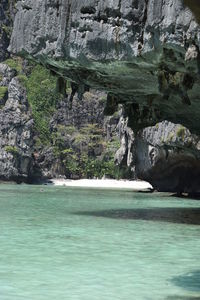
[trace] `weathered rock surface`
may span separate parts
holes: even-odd
[[[40,62],[60,76],[78,83],[80,95],[84,89],[83,84],[109,92],[105,112],[112,114],[119,103],[125,104],[123,116],[116,129],[119,116],[103,121],[103,103],[106,95],[100,93],[86,94],[82,102],[76,96],[71,111],[67,101],[60,101],[50,123],[51,132],[62,137],[63,149],[72,149],[77,153],[83,150],[90,151],[88,147],[90,139],[77,140],[77,132],[89,124],[99,123],[100,128],[104,127],[104,138],[110,140],[119,131],[121,139],[121,146],[115,157],[118,164],[129,167],[133,176],[148,180],[159,191],[187,192],[192,193],[200,192],[200,139],[181,125],[176,125],[166,120],[152,127],[137,131],[139,129],[166,119],[186,125],[194,133],[200,133],[199,118],[200,114],[199,103],[200,92],[199,61],[200,31],[193,15],[179,0],[163,2],[159,0],[149,1],[110,1],[77,0],[41,1],[22,0],[18,2],[14,29],[11,44],[12,51],[25,57],[31,57]],[[0,154],[0,170],[1,178],[11,179],[28,178],[35,176],[57,177],[66,175],[62,159],[56,155],[54,142],[49,146],[35,149],[32,121],[24,90],[20,85],[15,72],[6,65],[0,65],[1,74],[0,86],[9,87],[0,100],[0,133],[1,137]],[[9,24],[8,16],[4,10],[9,8],[6,0],[0,3],[0,24]],[[0,59],[7,57],[8,36],[4,34],[0,47]],[[101,156],[103,144],[93,143],[92,155]],[[98,101],[102,97],[102,104]]]
[[[11,32],[11,27],[13,19],[14,13],[14,8],[15,0],[1,0],[0,5],[0,62],[6,59],[9,55],[7,49],[9,45]]]
[[[200,193],[200,141],[199,137],[190,133],[190,131],[181,125],[166,121],[156,124],[156,126],[146,128],[134,135],[127,126],[127,120],[122,117],[120,121],[121,131],[121,147],[115,157],[117,163],[120,164],[126,163],[134,167],[136,177],[149,181],[155,189],[159,191],[178,192],[184,192],[193,194]]]
[[[125,103],[131,128],[136,129],[145,127],[166,119],[175,123],[181,123],[195,133],[200,133],[199,117],[200,113],[199,103],[200,87],[199,62],[200,28],[190,10],[184,6],[181,0],[125,1],[115,0],[111,1],[99,0],[79,0],[39,1],[24,0],[18,2],[17,7],[18,11],[15,20],[10,49],[15,53],[28,57],[32,57],[63,77],[71,79],[79,84],[86,84],[92,87],[105,90],[109,93],[108,98],[108,107],[107,112],[113,112],[117,102]]]
[[[90,160],[95,162],[96,159],[102,160],[106,154],[107,144],[114,139],[118,141],[117,134],[117,126],[119,119],[118,113],[112,117],[104,117],[103,111],[106,98],[106,94],[102,92],[92,91],[85,93],[81,101],[76,94],[73,101],[71,108],[70,97],[62,98],[57,100],[56,109],[52,109],[51,116],[49,120],[49,124],[45,124],[49,130],[50,135],[48,143],[41,143],[40,134],[34,125],[33,116],[27,100],[26,90],[21,84],[25,76],[21,74],[17,76],[17,71],[11,68],[6,64],[1,63],[0,66],[0,173],[0,179],[9,180],[34,182],[43,179],[59,177],[77,178],[81,178],[87,175],[82,173],[84,166],[79,166],[82,160],[88,164]],[[112,150],[113,155],[117,148]],[[30,71],[28,67],[24,69]]]
[[[6,94],[0,110],[0,179],[22,181],[28,181],[32,171],[33,161],[32,155],[33,147],[33,122],[26,96],[26,91],[21,85],[18,78],[13,76],[15,76],[15,72],[6,65],[0,63],[0,74],[2,78],[1,85],[4,85],[5,89],[8,86],[8,90]]]
[[[103,127],[105,121],[103,112],[104,108],[104,105],[106,97],[105,93],[99,92],[100,91],[91,90],[90,92],[86,92],[82,100],[78,99],[76,94],[73,100],[72,107],[70,107],[69,103],[69,99],[64,99],[57,104],[57,110],[53,116],[51,122],[51,130],[52,130],[59,125],[68,126],[74,126],[78,129],[88,124],[99,124],[99,126]]]
[[[185,5],[186,5],[191,9],[195,16],[199,24],[200,22],[200,11],[199,0],[184,0]]]
[[[42,176],[48,178],[54,178],[62,176],[70,178],[82,178],[86,176],[78,172],[79,167],[77,164],[77,175],[69,174],[66,167],[67,163],[65,156],[63,152],[73,153],[72,157],[76,157],[79,162],[87,157],[101,160],[105,153],[106,147],[108,143],[115,139],[119,142],[117,126],[119,121],[119,113],[112,117],[103,117],[104,105],[106,97],[105,93],[97,91],[86,92],[82,100],[78,99],[77,94],[74,98],[72,107],[70,107],[69,99],[64,99],[57,103],[57,108],[50,121],[50,129],[52,138],[51,145],[46,146],[42,145],[34,151],[35,163],[36,166]],[[116,149],[112,151],[114,156]],[[76,169],[72,171],[76,174]]]
[[[190,131],[181,125],[176,125],[166,121],[161,123],[160,123],[153,127],[147,128],[138,134],[135,143],[136,170],[138,177],[148,180],[157,190],[162,191],[182,192],[193,193],[200,193],[200,138],[194,135],[191,135]]]
[[[127,166],[130,170],[132,174],[132,178],[136,178],[135,165],[136,162],[134,157],[135,153],[135,135],[133,131],[129,126],[128,128],[128,118],[124,118],[123,113],[123,111],[121,111],[121,115],[117,128],[120,139],[120,147],[116,153],[115,156],[115,161],[117,165],[123,166]]]

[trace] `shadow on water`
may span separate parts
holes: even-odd
[[[196,270],[196,271],[184,274],[185,275],[177,276],[175,277],[170,280],[172,284],[173,284],[186,290],[190,292],[200,292],[200,270]],[[179,300],[177,299],[184,300],[200,300],[200,295],[198,296],[180,296],[176,295],[178,296],[170,296],[165,299],[168,300]]]
[[[119,219],[126,219],[145,220],[149,221],[170,222],[174,223],[187,224],[200,225],[200,208],[149,208],[147,209],[125,209],[109,210],[93,211],[77,212],[74,214],[80,215],[100,217]]]
[[[200,270],[196,270],[196,271],[184,274],[184,275],[173,277],[170,281],[177,286],[178,286],[185,289],[186,290],[194,292],[200,292]]]
[[[177,295],[173,296],[169,296],[166,298],[164,299],[167,300],[200,300],[200,296],[180,296]]]

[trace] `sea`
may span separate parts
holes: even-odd
[[[169,300],[200,300],[200,201],[194,199],[178,198],[159,193],[136,193],[127,191],[49,186],[0,184],[0,300]]]

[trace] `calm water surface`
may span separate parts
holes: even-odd
[[[0,300],[139,300],[150,299],[183,300],[200,299],[200,201],[164,197],[160,195],[113,191],[73,189],[61,187],[0,185]]]

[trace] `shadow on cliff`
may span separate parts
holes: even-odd
[[[149,208],[147,209],[124,209],[112,210],[92,211],[78,212],[74,214],[89,216],[101,217],[119,219],[127,219],[144,220],[149,221],[170,222],[174,223],[187,224],[200,225],[200,208]]]

